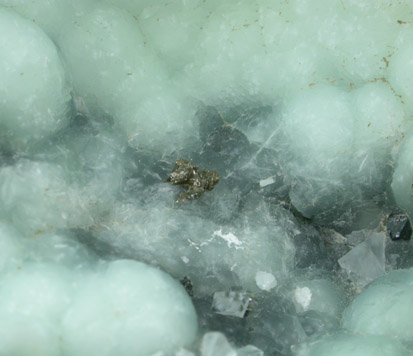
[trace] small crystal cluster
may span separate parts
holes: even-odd
[[[172,185],[182,185],[188,188],[186,191],[180,193],[178,201],[184,202],[188,200],[192,200],[200,198],[206,191],[211,191],[219,181],[219,176],[216,172],[207,170],[203,171],[199,171],[197,166],[192,164],[192,163],[181,158],[176,161],[174,169],[169,175],[168,180]]]

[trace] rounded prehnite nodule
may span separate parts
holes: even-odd
[[[65,71],[57,50],[54,44],[41,29],[32,22],[22,17],[13,11],[0,7],[0,139],[8,144],[13,151],[27,151],[32,144],[48,136],[65,125],[68,121],[68,117],[70,97],[70,89],[67,83]]]
[[[386,275],[376,280],[354,299],[344,312],[343,321],[343,326],[347,329],[357,333],[385,336],[391,336],[407,342],[413,341],[413,301],[411,297],[413,292],[413,269],[392,271]]]
[[[62,332],[64,355],[94,356],[103,355],[135,355],[144,356],[161,351],[170,352],[181,347],[190,345],[195,339],[197,332],[197,317],[191,301],[184,288],[167,274],[157,269],[139,262],[128,260],[120,260],[109,263],[99,275],[91,275],[85,278],[73,299],[72,305],[67,311],[62,320]]]

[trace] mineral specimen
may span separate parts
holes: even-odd
[[[41,356],[149,355],[154,356],[342,356],[412,356],[413,346],[412,288],[413,248],[408,221],[413,222],[413,88],[412,1],[268,0],[0,0],[0,355]],[[395,212],[387,220],[388,239],[382,229],[388,212]],[[202,172],[197,165],[215,170]]]

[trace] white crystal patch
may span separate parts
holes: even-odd
[[[272,289],[277,286],[277,281],[274,276],[273,274],[267,272],[259,271],[256,274],[255,279],[257,286],[262,290],[268,291]]]
[[[312,293],[310,289],[307,287],[296,287],[294,293],[294,297],[296,302],[302,307],[304,311],[308,310],[308,308],[311,302],[312,297]]]
[[[217,236],[221,238],[226,241],[229,248],[233,247],[234,245],[235,249],[243,249],[242,243],[238,238],[237,236],[230,232],[226,234],[225,235],[222,231],[222,229],[215,231],[212,236],[214,237]]]
[[[276,182],[275,181],[273,177],[271,177],[264,179],[260,180],[259,185],[260,183],[260,187],[264,187],[272,184]]]

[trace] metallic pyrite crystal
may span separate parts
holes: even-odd
[[[212,190],[219,181],[219,176],[217,172],[205,170],[201,172],[198,170],[198,166],[188,161],[181,158],[176,161],[174,169],[169,175],[167,181],[174,185],[182,185],[188,188],[186,191],[180,193],[177,202],[183,202],[200,198],[205,193],[203,192]]]

